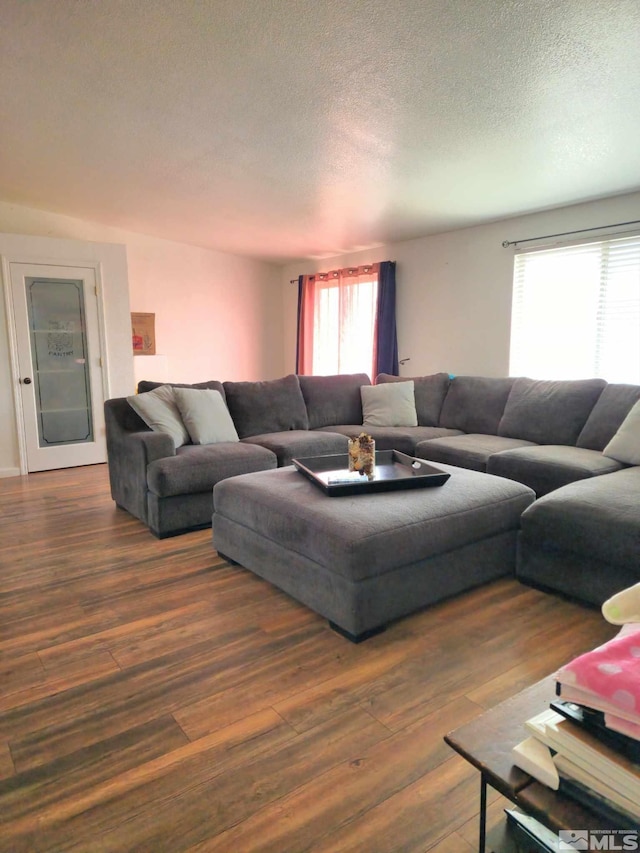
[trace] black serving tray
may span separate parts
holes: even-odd
[[[292,459],[292,463],[299,471],[331,497],[395,491],[399,490],[441,486],[450,478],[449,474],[424,461],[395,450],[376,451],[376,460],[374,476],[371,480],[357,472],[348,472],[348,454],[340,454]]]

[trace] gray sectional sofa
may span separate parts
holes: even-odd
[[[538,499],[522,516],[517,569],[520,579],[597,604],[622,586],[640,581],[640,466],[628,466],[601,453],[640,396],[640,386],[607,383],[602,380],[540,381],[525,378],[455,377],[441,373],[413,378],[417,426],[366,426],[379,450],[394,449],[429,460],[515,480],[533,489]],[[347,452],[347,437],[363,430],[361,387],[372,384],[365,374],[341,376],[289,376],[266,382],[210,382],[190,387],[218,390],[226,402],[240,441],[176,447],[169,436],[149,429],[123,397],[105,402],[108,457],[112,496],[117,504],[147,524],[156,536],[164,537],[211,525],[213,485],[231,476],[290,465],[291,458]],[[375,384],[404,381],[409,378],[380,375]],[[160,383],[142,382],[137,390],[141,393],[157,387]]]

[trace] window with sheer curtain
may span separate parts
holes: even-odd
[[[523,250],[515,255],[510,358],[510,375],[549,379],[569,379],[599,377],[611,382],[640,383],[640,235],[596,241],[586,241],[558,247]]]
[[[302,374],[326,375],[356,373],[365,373],[373,379],[379,372],[398,374],[397,340],[395,318],[395,262],[384,262],[301,276],[299,282],[297,372]]]
[[[324,375],[363,372],[371,376],[375,359],[375,338],[374,334],[378,280],[377,269],[369,268],[369,272],[342,275],[334,274],[316,281],[314,289],[314,327],[312,357],[312,373]]]

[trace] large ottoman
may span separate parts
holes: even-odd
[[[332,626],[355,642],[365,638],[395,619],[451,595],[515,571],[516,536],[521,514],[534,500],[534,491],[516,482],[447,465],[438,466],[452,475],[441,487],[343,497],[329,497],[293,467],[252,473],[226,479],[214,486],[213,543],[219,553],[264,578],[329,620]]]

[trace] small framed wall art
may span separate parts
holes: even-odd
[[[132,313],[131,318],[133,355],[156,355],[155,327],[155,313]]]

